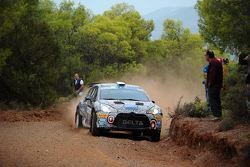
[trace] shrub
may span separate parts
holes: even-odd
[[[175,114],[176,116],[180,115],[188,117],[196,117],[200,118],[205,117],[209,115],[209,111],[206,103],[201,101],[201,99],[197,97],[196,97],[194,101],[195,102],[185,103],[182,106],[181,103],[181,98],[175,110]]]
[[[229,72],[229,74],[225,76],[224,82],[225,86],[225,89],[222,94],[222,105],[225,110],[230,110],[231,112],[232,113],[228,116],[232,118],[231,119],[240,121],[249,122],[250,120],[250,115],[248,112],[246,102],[246,86],[245,82],[246,74],[246,68],[242,66],[239,66],[235,64],[231,64]]]

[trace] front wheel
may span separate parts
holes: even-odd
[[[161,131],[155,131],[151,133],[151,139],[153,142],[157,142],[160,141],[160,137]]]
[[[82,126],[82,116],[78,113],[80,112],[76,112],[75,117],[75,128],[81,128]]]
[[[91,132],[93,136],[100,136],[100,129],[98,129],[96,124],[97,122],[97,116],[95,112],[92,112],[91,123]]]

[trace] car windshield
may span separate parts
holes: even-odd
[[[100,99],[105,100],[123,100],[140,101],[149,101],[149,99],[145,92],[138,90],[124,89],[125,88],[121,89],[102,89],[100,93]]]

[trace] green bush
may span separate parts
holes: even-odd
[[[237,65],[238,64],[231,64],[229,68],[229,74],[224,77],[224,81],[225,89],[222,93],[222,103],[223,109],[231,111],[230,117],[234,120],[238,120],[243,121],[245,122],[250,120],[250,116],[247,109],[246,100],[246,86],[245,82],[246,74],[246,67]]]
[[[195,102],[185,103],[182,106],[181,103],[181,99],[179,102],[175,110],[175,115],[177,116],[179,115],[189,117],[199,117],[197,118],[207,117],[209,115],[209,111],[206,103],[201,101],[197,96],[194,101]]]

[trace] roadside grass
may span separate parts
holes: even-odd
[[[186,103],[182,104],[182,97],[181,97],[175,109],[173,114],[175,117],[178,116],[190,117],[203,118],[209,116],[209,110],[206,103],[201,101],[201,99],[197,97],[195,98],[194,102]]]
[[[245,105],[244,101],[243,90],[241,93],[242,97],[239,97],[239,93],[234,92],[234,97],[231,96],[233,95],[222,96],[223,106],[222,116],[222,120],[220,121],[218,130],[221,131],[227,131],[233,129],[236,125],[241,124],[250,124],[250,116],[249,111],[247,114],[246,107],[241,105]],[[182,97],[181,97],[176,106],[173,113],[169,116],[173,118],[180,116],[185,117],[204,118],[208,117],[212,117],[212,114],[208,107],[207,103],[202,101],[200,98],[196,97],[193,102],[186,103],[182,103]],[[233,104],[235,103],[240,103],[238,104]]]

